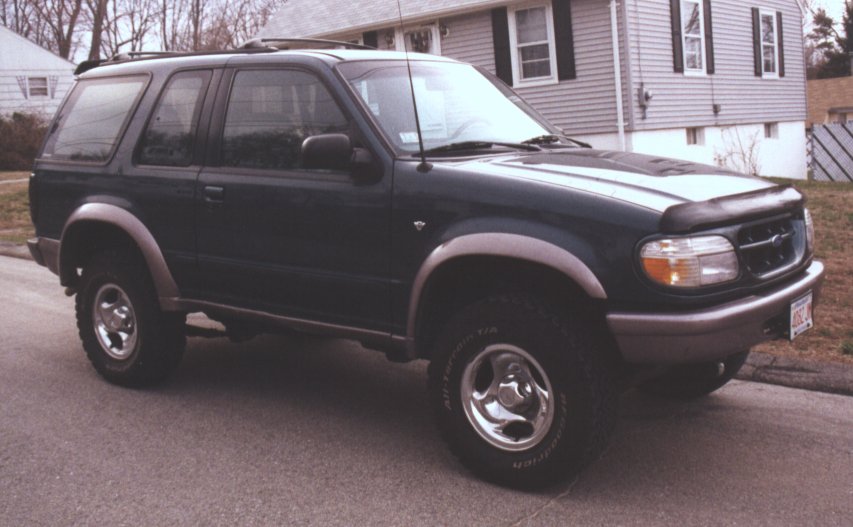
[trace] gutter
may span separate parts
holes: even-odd
[[[626,151],[625,123],[624,124],[623,102],[621,64],[619,50],[619,44],[617,6],[616,0],[610,0],[611,38],[612,42],[614,77],[615,80],[617,123],[620,151]]]

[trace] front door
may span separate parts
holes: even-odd
[[[318,76],[303,69],[237,69],[230,81],[224,118],[211,141],[219,153],[217,164],[202,169],[197,193],[198,257],[201,282],[193,296],[287,316],[387,331],[390,319],[389,250],[390,178],[386,177],[369,184],[355,181],[348,171],[307,169],[301,167],[300,150],[305,137],[325,133],[344,133],[354,136],[350,119]]]

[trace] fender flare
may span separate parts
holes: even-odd
[[[558,246],[543,240],[522,235],[506,233],[479,233],[459,236],[443,243],[434,249],[424,261],[417,273],[413,283],[408,312],[407,329],[407,340],[411,343],[415,342],[416,323],[422,295],[425,287],[431,275],[444,264],[456,258],[468,256],[495,256],[515,259],[544,265],[557,271],[573,281],[591,298],[603,300],[607,298],[606,292],[598,279],[588,266],[570,252]]]
[[[112,225],[124,231],[136,244],[143,256],[150,273],[162,307],[166,307],[171,299],[175,299],[180,296],[178,287],[167,265],[164,257],[154,237],[141,221],[134,215],[128,211],[118,206],[104,203],[88,203],[81,206],[70,215],[63,228],[60,245],[59,260],[59,270],[63,268],[66,251],[65,239],[70,229],[76,224],[82,221],[91,221]]]

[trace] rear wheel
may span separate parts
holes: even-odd
[[[87,356],[99,374],[112,383],[128,386],[141,386],[159,382],[169,375],[180,362],[185,343],[183,314],[167,313],[160,310],[154,287],[146,268],[139,262],[126,253],[107,251],[94,256],[84,269],[76,301],[76,311],[78,330]]]
[[[437,340],[429,370],[431,401],[443,436],[456,456],[477,475],[494,482],[520,488],[539,487],[569,477],[598,455],[605,445],[615,421],[616,394],[591,339],[578,320],[570,316],[560,316],[537,300],[521,296],[499,296],[471,305],[452,318]]]
[[[674,366],[663,375],[643,382],[638,387],[639,391],[662,397],[678,399],[688,399],[697,398],[711,393],[722,387],[734,377],[743,365],[749,353],[749,350],[731,355],[720,361],[707,362]]]

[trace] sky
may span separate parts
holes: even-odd
[[[814,2],[815,8],[822,7],[826,11],[828,15],[834,19],[837,24],[841,23],[842,19],[844,0],[817,0]]]

